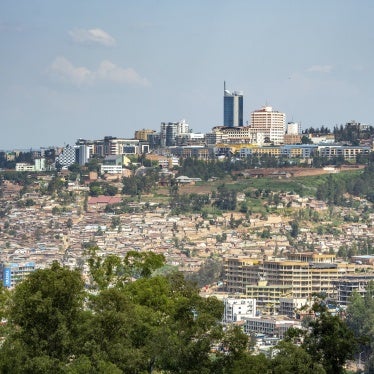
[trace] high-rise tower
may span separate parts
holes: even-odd
[[[228,127],[232,127],[243,126],[243,93],[241,92],[235,91],[231,93],[230,91],[226,90],[226,84],[224,81],[224,112],[223,125]]]
[[[286,117],[285,113],[278,112],[273,110],[271,106],[265,106],[251,113],[251,127],[252,133],[257,137],[257,143],[263,143],[261,142],[269,143],[273,143],[276,145],[283,144],[284,141]]]

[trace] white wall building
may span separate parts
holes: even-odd
[[[295,328],[301,328],[301,322],[282,318],[268,317],[265,318],[257,317],[245,319],[244,327],[244,331],[246,334],[255,333],[260,333],[269,336],[277,337],[283,339],[287,330],[292,327]]]
[[[34,172],[35,170],[35,165],[33,165],[26,163],[16,163],[16,165],[15,170],[19,172]]]
[[[224,312],[223,323],[230,323],[240,321],[244,318],[256,317],[256,299],[248,298],[226,298],[222,301],[224,301]]]
[[[103,163],[100,167],[100,170],[101,174],[106,174],[104,173],[111,174],[122,174],[123,167],[122,166],[122,165],[104,164]]]
[[[35,171],[39,172],[40,171],[45,171],[46,169],[46,162],[45,158],[36,158],[34,161]]]
[[[308,136],[310,140],[311,140],[313,144],[334,144],[335,142],[335,138],[334,134],[327,134],[323,135],[317,134],[309,134]]]
[[[288,122],[286,128],[286,133],[290,135],[297,135],[301,133],[301,124],[296,122]]]
[[[264,138],[264,142],[268,142],[273,143],[276,145],[282,144],[284,142],[284,138],[286,127],[285,125],[286,121],[286,117],[285,113],[278,112],[273,110],[271,106],[266,106],[262,108],[251,113],[251,127],[252,131],[255,135],[254,136],[257,140],[257,144],[260,144],[258,139],[262,137]],[[261,136],[258,134],[262,134]]]

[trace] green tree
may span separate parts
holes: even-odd
[[[302,346],[315,362],[321,363],[327,374],[338,374],[344,372],[344,366],[348,360],[352,359],[357,347],[357,342],[352,331],[340,317],[331,315],[322,304],[316,304],[314,308],[319,317],[310,322],[308,332],[305,336]]]
[[[271,360],[267,358],[264,354],[255,355],[249,354],[251,353],[246,353],[234,361],[231,366],[223,366],[223,373],[232,374],[251,374],[266,373],[270,373],[271,368],[270,364]],[[218,373],[222,372],[217,370],[217,374]]]
[[[222,303],[214,298],[203,298],[199,296],[199,290],[190,283],[185,281],[179,272],[166,277],[160,276],[141,278],[134,282],[129,283],[124,287],[116,287],[105,289],[90,299],[89,307],[93,313],[93,317],[88,323],[86,331],[79,340],[81,349],[77,353],[79,357],[89,357],[92,364],[96,367],[98,360],[111,364],[125,373],[138,373],[160,371],[165,371],[171,373],[190,373],[211,372],[210,348],[214,340],[222,336],[220,321],[223,309]]]
[[[78,334],[84,297],[84,287],[80,272],[61,268],[56,262],[50,269],[36,270],[27,279],[17,286],[13,296],[13,301],[9,313],[9,321],[14,327],[13,332],[7,337],[0,351],[0,372],[48,372],[61,361],[66,362],[76,350],[75,339]]]
[[[370,366],[374,363],[374,328],[373,330],[374,322],[374,301],[373,297],[374,293],[374,282],[369,282],[368,286],[367,286],[365,295],[363,298],[359,293],[354,293],[351,298],[347,311],[347,325],[352,329],[359,344],[359,348],[358,350],[368,363],[366,370],[371,373],[374,368]]]
[[[113,196],[117,194],[118,192],[118,188],[106,182],[102,182],[94,181],[89,184],[90,191],[90,195],[93,196],[105,195],[106,196]]]
[[[277,374],[291,373],[298,374],[322,374],[326,373],[325,369],[317,362],[315,362],[311,355],[304,349],[288,341],[282,341],[277,345],[276,350],[276,355],[271,361],[272,373]]]
[[[35,271],[25,281],[18,285],[12,297],[8,317],[11,329],[0,349],[0,373],[157,373],[213,373],[218,374],[235,373],[236,362],[253,363],[258,368],[268,368],[267,360],[250,357],[246,352],[248,345],[248,338],[237,326],[224,332],[221,323],[224,303],[213,297],[204,298],[199,295],[199,288],[178,272],[170,273],[166,276],[154,275],[153,270],[163,265],[163,257],[155,254],[130,252],[125,261],[115,257],[98,261],[92,248],[93,253],[89,260],[96,261],[90,263],[91,276],[101,285],[93,292],[85,292],[81,273],[63,268],[56,263],[49,269]],[[212,352],[211,348],[220,344],[225,352]],[[137,275],[136,281],[128,276]]]
[[[241,327],[237,326],[229,326],[226,331],[223,337],[220,345],[220,349],[224,352],[224,356],[218,356],[218,360],[219,365],[225,368],[224,372],[231,373],[231,372],[236,373],[236,368],[234,371],[233,367],[236,367],[239,362],[242,366],[244,361],[247,359],[250,346],[250,340],[249,336],[244,333]],[[246,369],[248,370],[248,366]]]
[[[301,139],[301,143],[304,144],[313,144],[313,142],[308,136],[304,135],[303,135]]]
[[[77,163],[73,163],[75,164],[70,165],[68,168],[69,171],[73,173],[78,174],[80,173],[81,169],[80,165]]]
[[[198,271],[191,274],[186,275],[186,279],[196,283],[198,287],[202,287],[213,283],[218,281],[222,279],[223,268],[222,261],[218,259],[212,258],[208,258],[204,263]]]
[[[120,226],[121,223],[120,218],[119,216],[113,216],[111,219],[111,227],[112,229],[116,227]]]
[[[291,231],[290,233],[291,237],[296,238],[299,234],[299,225],[297,221],[292,221],[291,224]]]
[[[145,252],[129,251],[123,259],[115,255],[109,255],[103,258],[96,255],[99,248],[96,246],[89,246],[86,250],[87,260],[93,282],[93,286],[101,290],[108,288],[110,286],[119,286],[121,287],[132,278],[150,277],[153,272],[164,265],[165,259],[163,255],[152,253],[154,252]]]
[[[236,191],[228,189],[224,184],[217,188],[217,195],[215,204],[219,209],[224,210],[235,210],[236,208],[237,201],[236,200]]]
[[[67,222],[66,223],[67,228],[71,229],[73,226],[73,222],[71,218],[68,218]]]
[[[160,254],[156,254],[152,252],[142,252],[130,251],[125,255],[124,263],[132,277],[150,277],[153,271],[163,266],[165,262],[165,257]]]

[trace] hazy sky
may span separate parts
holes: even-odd
[[[134,137],[134,129],[149,128],[159,131],[160,123],[185,119],[194,132],[207,132],[214,126],[223,124],[223,81],[226,80],[227,89],[244,91],[244,115],[247,122],[251,112],[266,104],[286,113],[287,121],[300,121],[303,128],[323,125],[331,127],[352,120],[374,125],[374,72],[374,0],[266,0],[147,0],[43,0],[0,0],[0,149],[25,148],[76,143],[76,138],[99,139],[105,136]]]

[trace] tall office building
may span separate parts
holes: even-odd
[[[178,122],[163,122],[161,123],[160,132],[160,137],[161,145],[162,147],[175,146],[176,144],[176,140],[178,136],[184,135],[189,133],[189,124],[187,124],[185,120],[182,120]]]
[[[93,154],[94,152],[94,145],[92,144],[79,144],[81,145],[77,145],[77,154],[76,152],[77,157],[77,161],[79,165],[85,165],[89,160]]]
[[[232,127],[243,126],[243,93],[241,92],[235,91],[231,93],[230,91],[226,90],[226,84],[224,81],[224,112],[223,125],[227,127]]]
[[[266,106],[262,108],[251,113],[251,129],[255,138],[258,144],[265,143],[273,143],[276,145],[283,144],[286,127],[286,118],[285,114],[274,110],[270,106]]]

